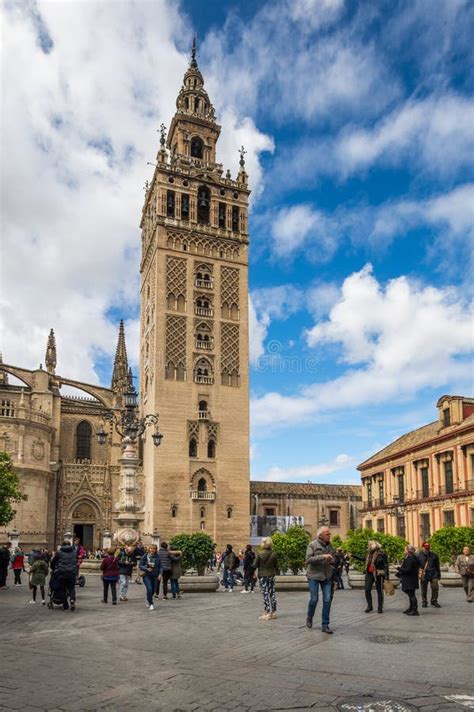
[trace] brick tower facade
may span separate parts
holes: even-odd
[[[242,149],[238,174],[235,181],[216,160],[216,146],[220,131],[197,64],[193,47],[191,63],[185,74],[167,139],[163,125],[155,172],[147,188],[142,217],[140,400],[143,413],[160,412],[160,429],[164,436],[161,448],[155,448],[149,437],[144,443],[143,459],[144,469],[145,532],[158,531],[167,540],[177,533],[203,530],[211,535],[220,547],[228,543],[243,545],[249,536],[249,404],[248,385],[248,183]]]

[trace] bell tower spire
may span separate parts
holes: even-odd
[[[125,392],[129,384],[129,369],[126,348],[124,326],[123,320],[120,321],[118,340],[115,355],[111,386],[112,390],[122,393]]]
[[[57,364],[57,357],[55,337],[54,330],[51,328],[48,338],[45,358],[45,362],[46,368],[48,373],[52,375],[55,373],[55,369]]]

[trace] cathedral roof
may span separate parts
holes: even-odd
[[[250,481],[250,490],[251,494],[265,495],[268,496],[287,495],[312,497],[341,498],[353,497],[361,499],[361,485],[355,485],[324,484],[316,483],[294,483],[280,482],[258,481]]]

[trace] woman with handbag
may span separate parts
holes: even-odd
[[[389,581],[389,570],[388,557],[383,551],[379,542],[374,540],[369,540],[365,560],[353,554],[352,557],[365,563],[364,571],[365,577],[365,594],[367,605],[365,613],[373,612],[372,589],[375,583],[377,598],[377,611],[379,614],[383,613],[384,591],[384,583]]]

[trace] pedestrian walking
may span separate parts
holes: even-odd
[[[335,549],[334,563],[333,586],[338,590],[344,590],[344,585],[342,577],[343,568],[344,564],[344,556],[341,548],[339,547]]]
[[[364,569],[365,579],[364,586],[367,605],[365,613],[373,612],[372,593],[372,589],[375,584],[377,599],[377,613],[383,613],[384,591],[384,581],[389,579],[389,568],[388,557],[383,551],[379,542],[375,540],[368,540],[367,553],[364,562]],[[354,554],[352,558],[362,561],[363,559]]]
[[[275,577],[279,572],[279,568],[277,555],[272,549],[272,539],[269,537],[263,537],[261,544],[261,550],[256,555],[254,563],[254,567],[258,577],[263,595],[264,613],[258,618],[261,620],[268,620],[277,618],[276,609],[277,611],[277,604],[275,590]]]
[[[120,601],[129,601],[127,596],[129,583],[132,577],[133,569],[136,564],[135,547],[129,545],[120,549],[118,558],[119,570],[119,595]]]
[[[182,561],[182,552],[178,550],[170,551],[171,567],[171,576],[170,581],[172,597],[174,599],[181,599],[181,594],[179,586],[179,580],[183,573],[182,568],[181,559]]]
[[[234,571],[239,567],[240,563],[238,556],[234,553],[232,544],[228,544],[221,560],[221,567],[223,564],[223,579],[225,592],[233,592],[233,588],[235,584],[235,578]]]
[[[75,595],[75,587],[77,571],[77,558],[76,551],[70,542],[65,540],[51,561],[51,568],[57,575],[59,587],[63,601],[63,609],[74,611],[76,598]]]
[[[6,584],[8,575],[8,569],[10,562],[10,553],[11,543],[7,542],[0,547],[0,589],[6,589],[8,588]]]
[[[410,616],[419,616],[418,607],[418,603],[416,595],[416,591],[419,587],[419,573],[420,565],[417,557],[415,553],[416,549],[413,545],[408,545],[405,549],[403,562],[398,569],[398,575],[400,578],[402,591],[405,592],[409,599],[409,608],[402,612]]]
[[[143,555],[139,563],[139,569],[143,574],[143,579],[146,590],[146,595],[148,610],[154,611],[153,598],[157,590],[157,586],[160,580],[161,569],[160,560],[158,556],[158,548],[155,544],[148,547],[148,552]]]
[[[321,589],[323,599],[321,631],[328,634],[334,633],[330,628],[330,615],[332,592],[332,582],[334,566],[334,551],[330,543],[331,533],[329,527],[323,526],[318,530],[316,539],[309,544],[306,551],[306,572],[310,595],[307,612],[306,625],[310,630],[313,626],[313,620],[319,597],[319,589]]]
[[[439,581],[441,577],[440,564],[439,558],[437,554],[430,550],[430,545],[427,541],[422,544],[422,550],[418,555],[418,559],[420,566],[420,574],[421,591],[422,607],[425,608],[428,606],[428,585],[431,589],[431,597],[430,602],[433,607],[438,608],[442,608],[438,602],[439,588]]]
[[[29,566],[31,567],[35,561],[39,558],[41,558],[41,551],[40,547],[36,547],[32,549],[32,551],[28,554],[28,558],[27,556]]]
[[[460,574],[467,601],[470,602],[474,602],[474,555],[472,555],[468,546],[463,547],[463,553],[456,558],[455,566],[455,570]]]
[[[12,555],[11,560],[11,567],[13,571],[14,575],[14,586],[22,586],[21,573],[25,571],[24,562],[25,558],[23,552],[20,547],[16,547]]]
[[[255,553],[253,552],[252,545],[248,544],[245,550],[243,562],[244,582],[244,590],[240,593],[254,593],[254,589],[256,581],[255,574]]]
[[[37,590],[39,586],[40,589],[42,605],[45,605],[45,590],[46,578],[49,572],[48,564],[44,558],[40,555],[33,563],[30,570],[30,585],[32,593],[32,599],[30,600],[30,604],[36,604]]]
[[[119,579],[119,562],[118,558],[120,551],[110,548],[101,562],[100,567],[103,573],[102,575],[103,587],[103,597],[102,602],[107,605],[108,601],[108,591],[110,587],[112,598],[112,605],[117,605],[117,582]]]
[[[156,595],[157,599],[159,597],[160,587],[160,581],[162,582],[163,590],[162,598],[167,601],[168,597],[168,584],[171,578],[171,559],[167,542],[163,541],[160,545],[158,556],[160,562],[161,576],[157,584]]]

